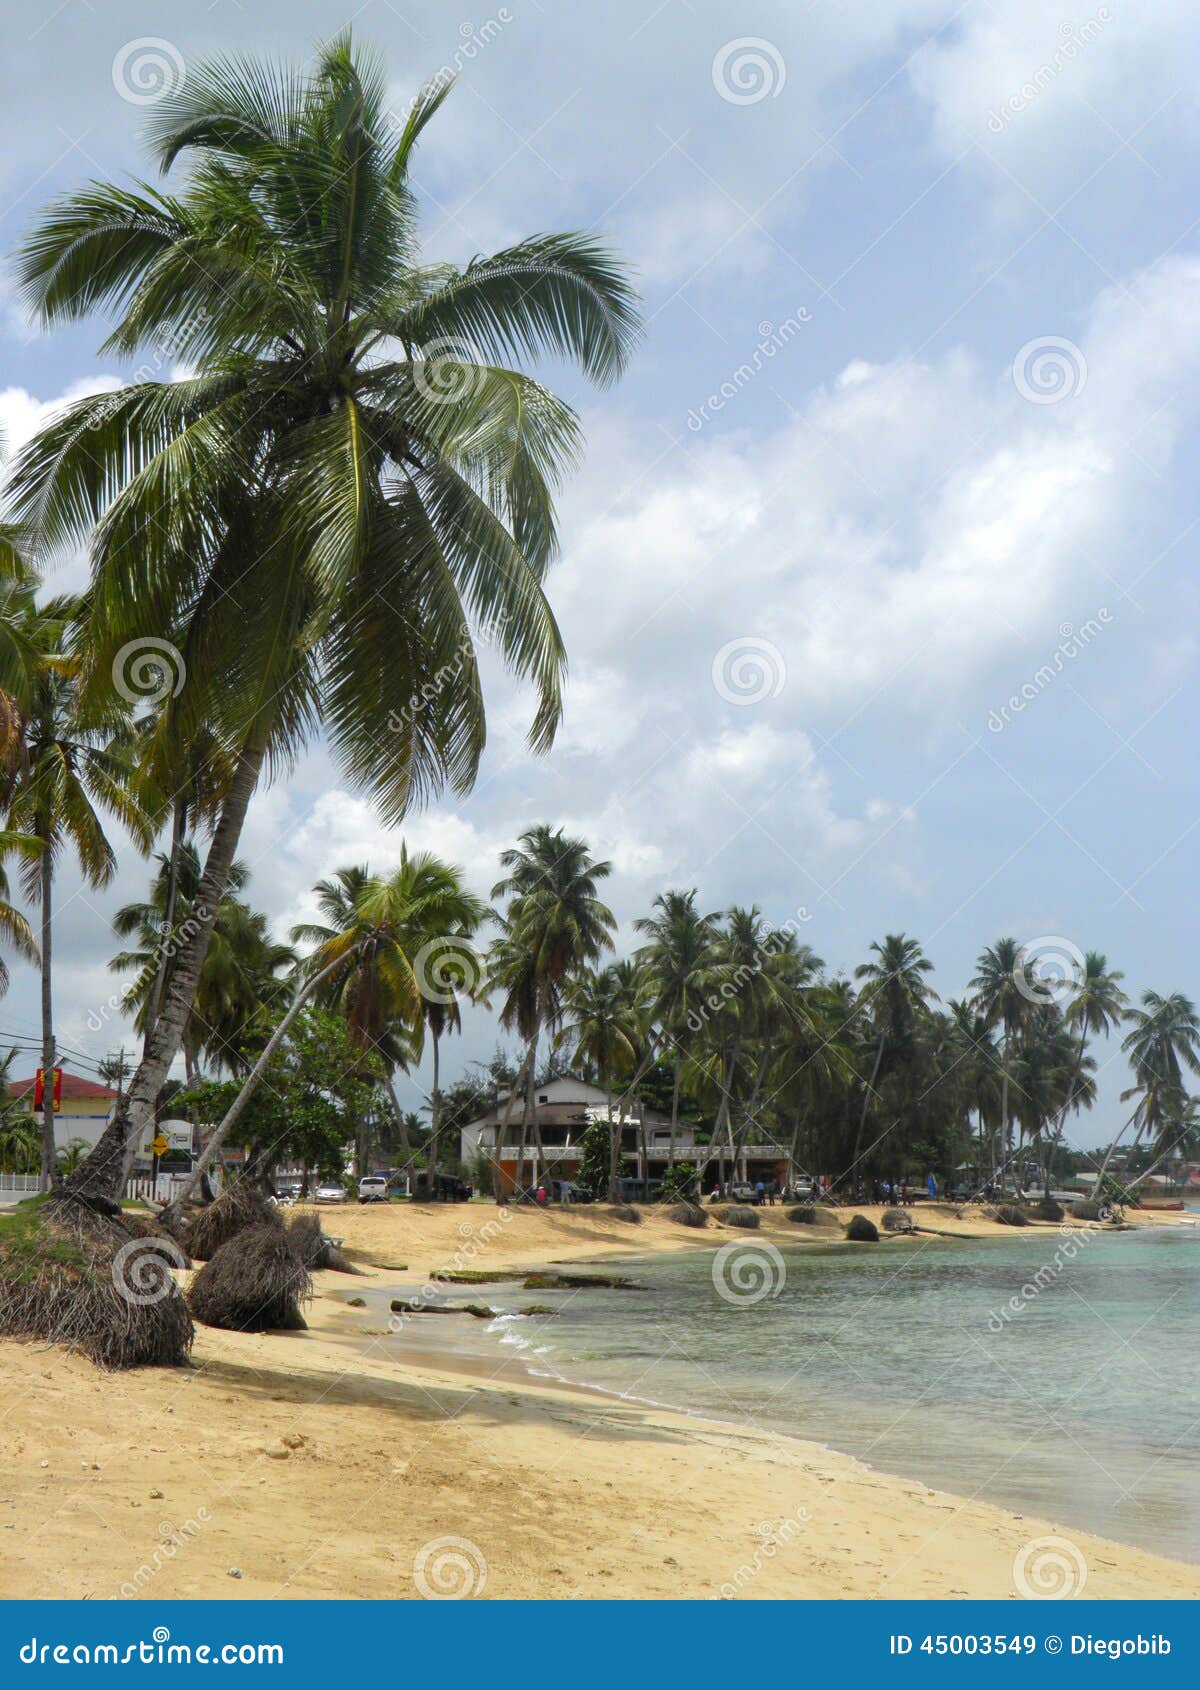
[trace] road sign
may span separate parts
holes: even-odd
[[[159,1157],[163,1156],[170,1147],[169,1141],[164,1135],[160,1133],[151,1141],[150,1149],[154,1155]]]

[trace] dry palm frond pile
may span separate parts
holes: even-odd
[[[872,1242],[879,1242],[879,1233],[874,1223],[867,1217],[860,1215],[855,1215],[846,1226],[846,1236],[849,1241]]]
[[[214,1202],[197,1210],[191,1215],[186,1231],[186,1243],[193,1256],[205,1261],[210,1260],[224,1244],[248,1228],[266,1226],[283,1231],[283,1221],[278,1209],[257,1187],[243,1179],[229,1184]]]
[[[759,1213],[755,1208],[739,1205],[731,1205],[721,1209],[719,1219],[727,1225],[748,1230],[759,1230],[761,1223]]]
[[[306,1326],[299,1304],[313,1295],[310,1275],[282,1225],[266,1225],[247,1228],[224,1242],[194,1277],[187,1298],[193,1315],[204,1324],[242,1331],[299,1330]]]
[[[323,1232],[320,1217],[312,1214],[296,1214],[287,1224],[287,1237],[306,1268],[311,1271],[325,1269],[357,1275],[360,1270],[351,1264],[336,1244]]]
[[[612,1204],[603,1211],[611,1219],[634,1225],[641,1224],[643,1217],[637,1207],[631,1204]]]
[[[34,1338],[80,1351],[103,1368],[186,1364],[194,1334],[193,1321],[170,1269],[189,1265],[185,1252],[171,1237],[147,1231],[146,1217],[107,1218],[76,1202],[52,1201],[0,1224],[0,1335]]]
[[[663,1211],[667,1219],[688,1227],[703,1228],[708,1226],[708,1214],[698,1205],[685,1202],[678,1202],[670,1205]]]

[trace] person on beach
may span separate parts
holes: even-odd
[[[756,1193],[757,1203],[760,1206],[765,1202],[766,1190],[764,1182],[760,1179],[756,1183],[755,1189]]]
[[[540,1206],[545,1207],[547,1203],[547,1193],[544,1185],[539,1184],[536,1190],[535,1197],[536,1203]]]

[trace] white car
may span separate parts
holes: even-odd
[[[360,1204],[377,1201],[384,1202],[388,1201],[388,1178],[383,1175],[367,1175],[360,1179],[358,1186],[358,1200]]]
[[[345,1201],[346,1194],[344,1189],[340,1184],[324,1183],[317,1187],[315,1194],[315,1203],[340,1203]]]

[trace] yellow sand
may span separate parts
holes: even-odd
[[[194,1369],[102,1375],[83,1359],[15,1342],[0,1343],[5,1409],[0,1425],[0,1591],[8,1597],[415,1597],[420,1578],[464,1583],[490,1597],[782,1597],[1014,1596],[1019,1592],[1013,1565],[1027,1545],[1059,1528],[880,1473],[813,1444],[518,1380],[399,1364],[379,1341],[380,1315],[346,1306],[346,1295],[447,1264],[483,1269],[665,1249],[712,1248],[716,1233],[690,1233],[656,1217],[636,1229],[596,1214],[497,1210],[479,1205],[423,1211],[404,1206],[325,1212],[325,1226],[381,1267],[358,1281],[321,1273],[305,1334],[242,1335],[198,1327]],[[1086,1595],[1101,1597],[1200,1597],[1200,1569],[1062,1528],[1087,1566]],[[796,1241],[798,1230],[767,1209],[765,1231]],[[940,1215],[936,1225],[979,1232],[979,1223]],[[446,1564],[432,1541],[457,1538]]]

